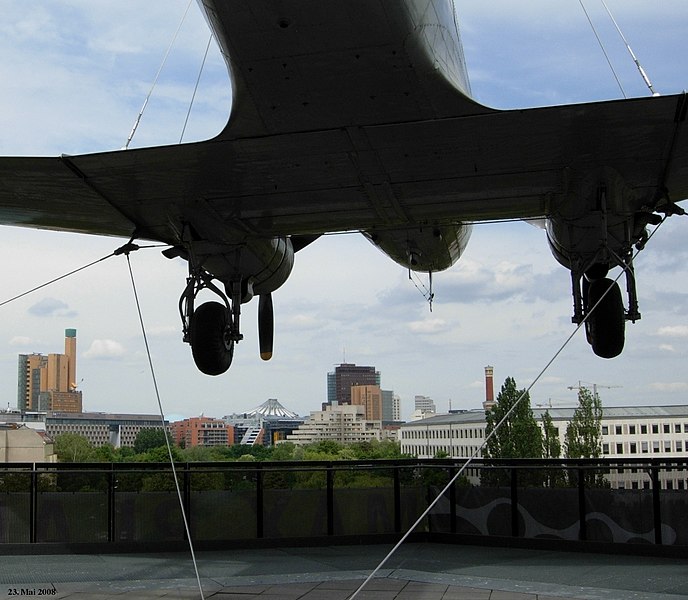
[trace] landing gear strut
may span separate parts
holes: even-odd
[[[229,296],[213,283],[211,275],[202,269],[194,269],[190,268],[190,272],[185,289],[180,298],[179,309],[183,326],[183,340],[191,345],[192,353],[197,368],[202,372],[209,375],[218,375],[228,371],[233,358],[234,344],[242,340],[243,336],[240,332],[240,312],[241,300],[244,295],[241,279],[226,286]],[[222,302],[207,302],[196,307],[195,303],[198,293],[205,288],[219,296]]]
[[[606,276],[610,265],[597,261],[584,270],[575,268],[571,270],[574,302],[573,323],[580,324],[585,320],[586,337],[595,354],[603,358],[613,358],[621,354],[625,341],[625,320],[634,322],[640,319],[632,260],[632,254],[630,251],[622,257],[614,256],[614,261],[625,270],[625,274],[629,309],[625,310],[619,285],[614,281]]]

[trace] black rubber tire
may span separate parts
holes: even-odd
[[[594,353],[603,358],[613,358],[619,355],[623,350],[625,339],[625,313],[620,289],[617,283],[610,279],[606,278],[590,282],[588,293],[587,311],[591,311],[595,305],[602,298],[599,304],[587,319],[589,339]],[[609,288],[609,292],[603,298],[602,297]]]
[[[200,371],[208,375],[219,375],[226,372],[229,368],[233,359],[234,341],[228,338],[228,310],[223,304],[216,302],[208,302],[198,306],[193,313],[190,324],[190,343],[195,364]]]

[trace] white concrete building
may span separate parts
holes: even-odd
[[[416,395],[414,398],[414,411],[420,411],[424,413],[437,413],[436,406],[432,398],[420,395]]]
[[[300,445],[313,443],[324,440],[330,440],[344,444],[368,441],[375,439],[381,440],[382,430],[382,421],[370,421],[365,419],[365,407],[360,405],[336,404],[331,406],[326,406],[324,411],[313,411],[304,423],[287,436],[287,441]]]
[[[688,406],[684,405],[661,406],[603,407],[602,430],[602,457],[636,459],[651,457],[658,458],[688,458]],[[480,449],[485,439],[485,414],[483,410],[471,410],[433,416],[404,424],[401,429],[401,452],[421,458],[431,458],[442,452],[453,458],[481,457]],[[573,415],[575,408],[534,408],[533,413],[537,422],[542,426],[542,415],[548,410],[557,429],[563,452],[563,446],[566,429]],[[615,478],[613,483],[618,487],[647,487],[649,480],[644,472],[633,478],[628,473],[622,478]],[[688,488],[685,469],[677,469],[673,478],[663,479],[663,487]]]

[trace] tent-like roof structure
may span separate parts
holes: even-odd
[[[285,408],[277,399],[268,399],[266,402],[246,413],[246,416],[261,416],[265,418],[294,418],[298,417],[298,414]]]

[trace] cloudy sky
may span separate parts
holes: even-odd
[[[483,400],[483,367],[493,364],[497,389],[507,375],[526,387],[572,333],[569,273],[550,256],[544,232],[524,223],[477,225],[464,258],[449,271],[435,275],[433,313],[404,271],[358,235],[327,236],[298,254],[292,277],[275,295],[276,343],[274,360],[265,364],[258,358],[255,302],[243,308],[244,340],[236,348],[233,368],[216,379],[199,374],[181,338],[177,304],[186,274],[185,263],[164,259],[159,248],[139,251],[130,257],[163,403],[168,414],[220,416],[249,409],[272,397],[301,414],[317,409],[326,396],[326,373],[343,361],[376,366],[382,375],[382,386],[401,395],[403,417],[411,414],[414,394],[431,396],[440,408],[477,408]],[[0,155],[60,155],[122,148],[187,5],[187,0],[64,0],[60,2],[1,0]],[[126,261],[118,256],[0,307],[0,406],[16,406],[17,354],[62,352],[64,328],[78,329],[78,373],[86,410],[154,413],[157,409]],[[577,0],[528,0],[455,0],[474,94],[479,101],[499,108],[526,107],[617,98],[623,96]],[[676,217],[665,223],[636,262],[642,321],[627,327],[626,351],[611,362],[593,356],[580,331],[530,393],[533,404],[571,405],[576,401],[573,385],[597,383],[604,405],[671,404],[687,403],[688,291],[686,235],[688,220]],[[688,86],[688,6],[684,0],[606,0],[631,45],[660,94],[678,93]],[[107,255],[122,244],[121,240],[1,227],[2,281],[0,302]],[[193,2],[131,147],[178,143],[210,32]],[[231,96],[226,71],[215,47],[211,49],[183,140],[203,140],[222,130]],[[649,94],[600,2],[585,1],[627,96]]]

